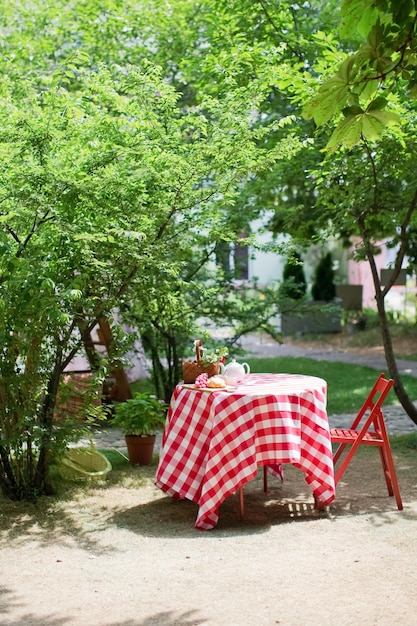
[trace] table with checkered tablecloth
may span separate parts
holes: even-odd
[[[256,476],[258,466],[268,465],[278,474],[281,464],[290,463],[303,470],[306,481],[322,505],[328,505],[335,498],[332,452],[326,408],[327,384],[319,377],[285,374],[249,374],[234,389],[206,391],[179,384],[174,391],[169,408],[156,477],[156,485],[173,497],[191,500],[199,505],[196,528],[211,529],[217,524],[219,505],[230,495]]]

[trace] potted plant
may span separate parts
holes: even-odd
[[[138,392],[130,399],[115,405],[114,416],[112,423],[120,428],[124,434],[128,453],[129,460],[131,464],[147,465],[151,464],[157,430],[161,430],[165,424],[167,405],[155,397],[148,393]]]

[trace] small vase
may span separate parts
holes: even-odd
[[[129,460],[132,465],[149,465],[152,461],[154,447],[156,436],[154,435],[150,436],[126,435],[125,438]]]

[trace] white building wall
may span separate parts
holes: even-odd
[[[281,280],[284,267],[286,262],[286,258],[281,256],[277,253],[273,252],[264,252],[257,249],[251,248],[249,255],[249,280],[257,279],[260,285],[266,285],[272,282]],[[258,232],[258,240],[260,244],[265,244],[272,243],[274,240],[271,232],[261,232],[266,220],[257,220],[251,224],[252,232]]]

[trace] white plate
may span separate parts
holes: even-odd
[[[229,392],[233,391],[237,388],[232,386],[220,387],[212,388],[206,387],[200,388],[202,387],[197,387],[193,384],[185,384],[185,383],[181,385],[183,388],[202,391],[205,392],[214,392],[216,391]]]

